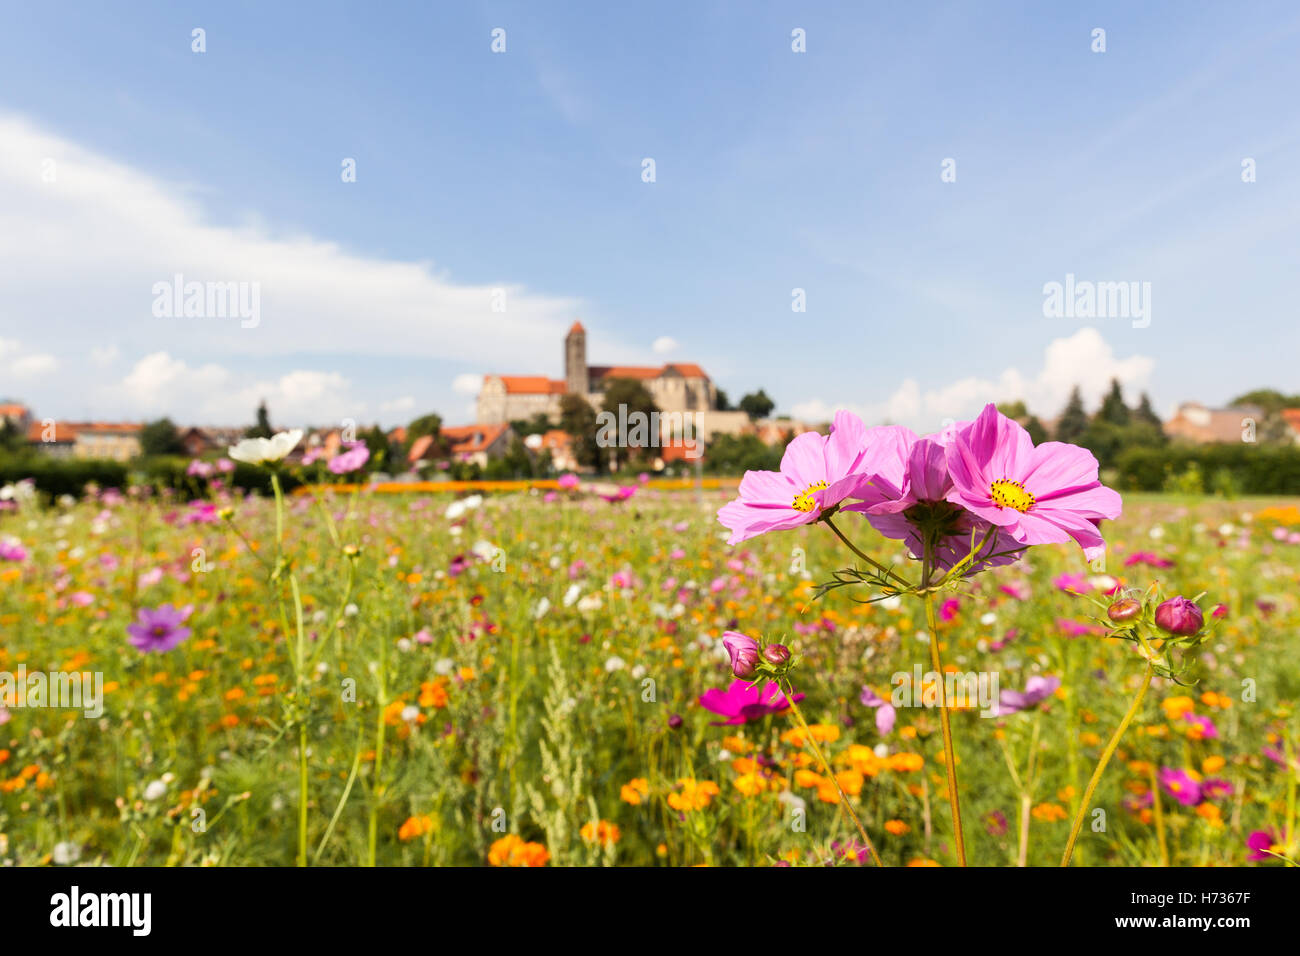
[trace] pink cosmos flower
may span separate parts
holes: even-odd
[[[780,713],[787,709],[789,704],[775,681],[769,682],[760,689],[757,685],[751,686],[748,681],[736,679],[725,692],[718,689],[708,689],[699,699],[699,704],[705,709],[729,719],[710,723],[715,726],[738,725]],[[796,703],[804,698],[803,693],[796,693],[793,698]]]
[[[947,499],[1003,530],[1016,542],[1028,545],[1077,541],[1089,561],[1105,555],[1105,542],[1098,529],[1101,520],[1118,518],[1123,508],[1119,494],[1099,483],[1097,459],[1086,449],[1060,442],[1046,442],[1035,447],[1027,431],[989,403],[973,423],[957,430],[947,454],[948,469],[954,486]]]
[[[27,552],[18,539],[10,537],[0,537],[0,560],[20,562],[25,560],[27,556]]]
[[[572,473],[566,473],[558,477],[557,484],[560,489],[567,490],[576,489],[579,485],[580,481],[577,475]]]
[[[1252,852],[1247,856],[1248,861],[1256,862],[1278,859],[1268,852],[1278,847],[1279,851],[1285,842],[1276,828],[1268,830],[1257,830],[1249,834],[1247,841],[1247,848]]]
[[[925,546],[920,520],[936,521],[946,526],[936,545],[936,567],[946,571],[968,556],[973,544],[978,545],[989,528],[989,524],[947,501],[953,489],[947,466],[948,449],[959,425],[953,425],[934,435],[920,438],[906,428],[890,426],[870,430],[867,441],[871,450],[869,476],[860,483],[850,496],[860,501],[844,508],[865,514],[870,524],[885,537],[904,541],[913,557],[922,558]],[[976,563],[971,572],[1011,563],[1022,555],[1019,551]],[[1010,550],[995,543],[993,548],[984,548],[986,554]]]
[[[191,629],[181,626],[191,612],[190,608],[177,609],[170,604],[164,604],[156,609],[140,608],[137,622],[127,626],[129,642],[143,653],[157,652],[162,653],[174,648],[191,635]]]
[[[874,471],[872,457],[876,454],[868,445],[866,428],[858,417],[846,411],[838,411],[835,416],[829,437],[811,431],[797,436],[787,446],[778,472],[747,471],[740,485],[738,498],[718,510],[719,521],[732,532],[728,543],[734,545],[768,531],[789,529],[815,522],[850,495],[865,476]]]
[[[357,471],[364,466],[371,456],[365,441],[358,441],[349,444],[348,449],[331,459],[328,463],[328,469],[331,473],[341,475]]]

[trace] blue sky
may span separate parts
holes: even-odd
[[[310,4],[49,2],[7,18],[0,49],[0,393],[26,400],[40,418],[148,418],[238,425],[264,395],[278,424],[349,418],[394,424],[431,410],[468,422],[478,372],[560,374],[562,332],[581,316],[593,362],[698,361],[733,398],[762,385],[786,413],[821,418],[838,406],[928,430],[991,401],[1021,396],[1050,417],[1076,381],[1093,397],[1114,374],[1167,411],[1184,398],[1220,402],[1260,384],[1300,391],[1300,228],[1300,10],[1290,3],[924,4],[661,3]],[[151,286],[180,272],[188,279],[260,283],[257,327],[222,318],[158,318]],[[1043,286],[1069,274],[1081,280],[1151,283],[1150,320],[1045,317]],[[506,53],[491,52],[491,30],[506,30]],[[807,53],[791,51],[792,29],[806,30]],[[807,312],[791,312],[792,289],[806,290]],[[356,183],[340,181],[343,159],[356,159]],[[206,53],[191,52],[193,28],[206,30]],[[492,290],[506,289],[506,313],[491,311]],[[1242,183],[1242,159],[1254,159],[1257,181]],[[655,159],[656,182],[641,181],[644,158]],[[1106,52],[1092,52],[1094,28],[1105,29]],[[940,180],[946,158],[955,160],[956,182]]]

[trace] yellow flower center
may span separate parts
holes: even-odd
[[[828,483],[824,480],[809,485],[802,493],[794,497],[792,507],[804,513],[813,511],[817,506],[815,498],[815,492],[828,488]]]
[[[1036,499],[1031,493],[1027,492],[1019,482],[1005,479],[992,482],[990,493],[993,502],[998,508],[1010,507],[1022,513],[1029,511],[1036,504]]]

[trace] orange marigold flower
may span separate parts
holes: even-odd
[[[621,834],[619,827],[612,823],[604,820],[600,820],[594,823],[588,822],[581,827],[580,834],[584,841],[591,843],[595,842],[605,846],[613,845],[619,841]]]
[[[911,829],[907,823],[901,820],[893,819],[886,822],[884,826],[886,831],[892,835],[899,836],[907,834]]]
[[[631,805],[640,805],[649,794],[648,780],[642,778],[634,778],[620,788],[620,799]]]
[[[403,843],[417,838],[431,831],[433,825],[431,817],[427,815],[410,816],[399,829],[399,838]]]

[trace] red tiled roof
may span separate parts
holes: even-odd
[[[659,377],[662,373],[662,368],[656,367],[624,366],[590,366],[588,371],[591,379],[596,380],[608,378],[652,379]]]
[[[568,449],[572,443],[572,437],[566,432],[560,429],[552,429],[542,434],[540,447],[546,449]]]
[[[1293,432],[1300,434],[1300,408],[1290,408],[1280,411],[1283,419]]]
[[[580,332],[585,333],[585,329],[581,322],[575,320],[569,331],[571,333]]]
[[[672,363],[659,367],[631,366],[589,366],[589,375],[592,380],[599,380],[609,378],[653,379],[661,377],[673,370],[684,377],[709,378],[699,365],[692,363]]]
[[[467,454],[484,450],[498,440],[509,426],[505,424],[451,426],[442,428],[441,435],[450,445],[450,449],[453,454]]]
[[[433,441],[433,435],[424,435],[417,439],[412,446],[408,453],[408,460],[413,463],[420,460],[428,450]]]
[[[0,404],[0,416],[7,417],[23,417],[30,413],[27,407],[21,404],[14,403],[10,404]]]
[[[499,376],[508,394],[564,394],[566,390],[566,383],[562,380],[556,380],[543,376]]]
[[[67,423],[54,422],[54,442],[74,442],[77,433],[74,426]],[[46,426],[41,422],[31,422],[26,438],[30,442],[44,442]]]

